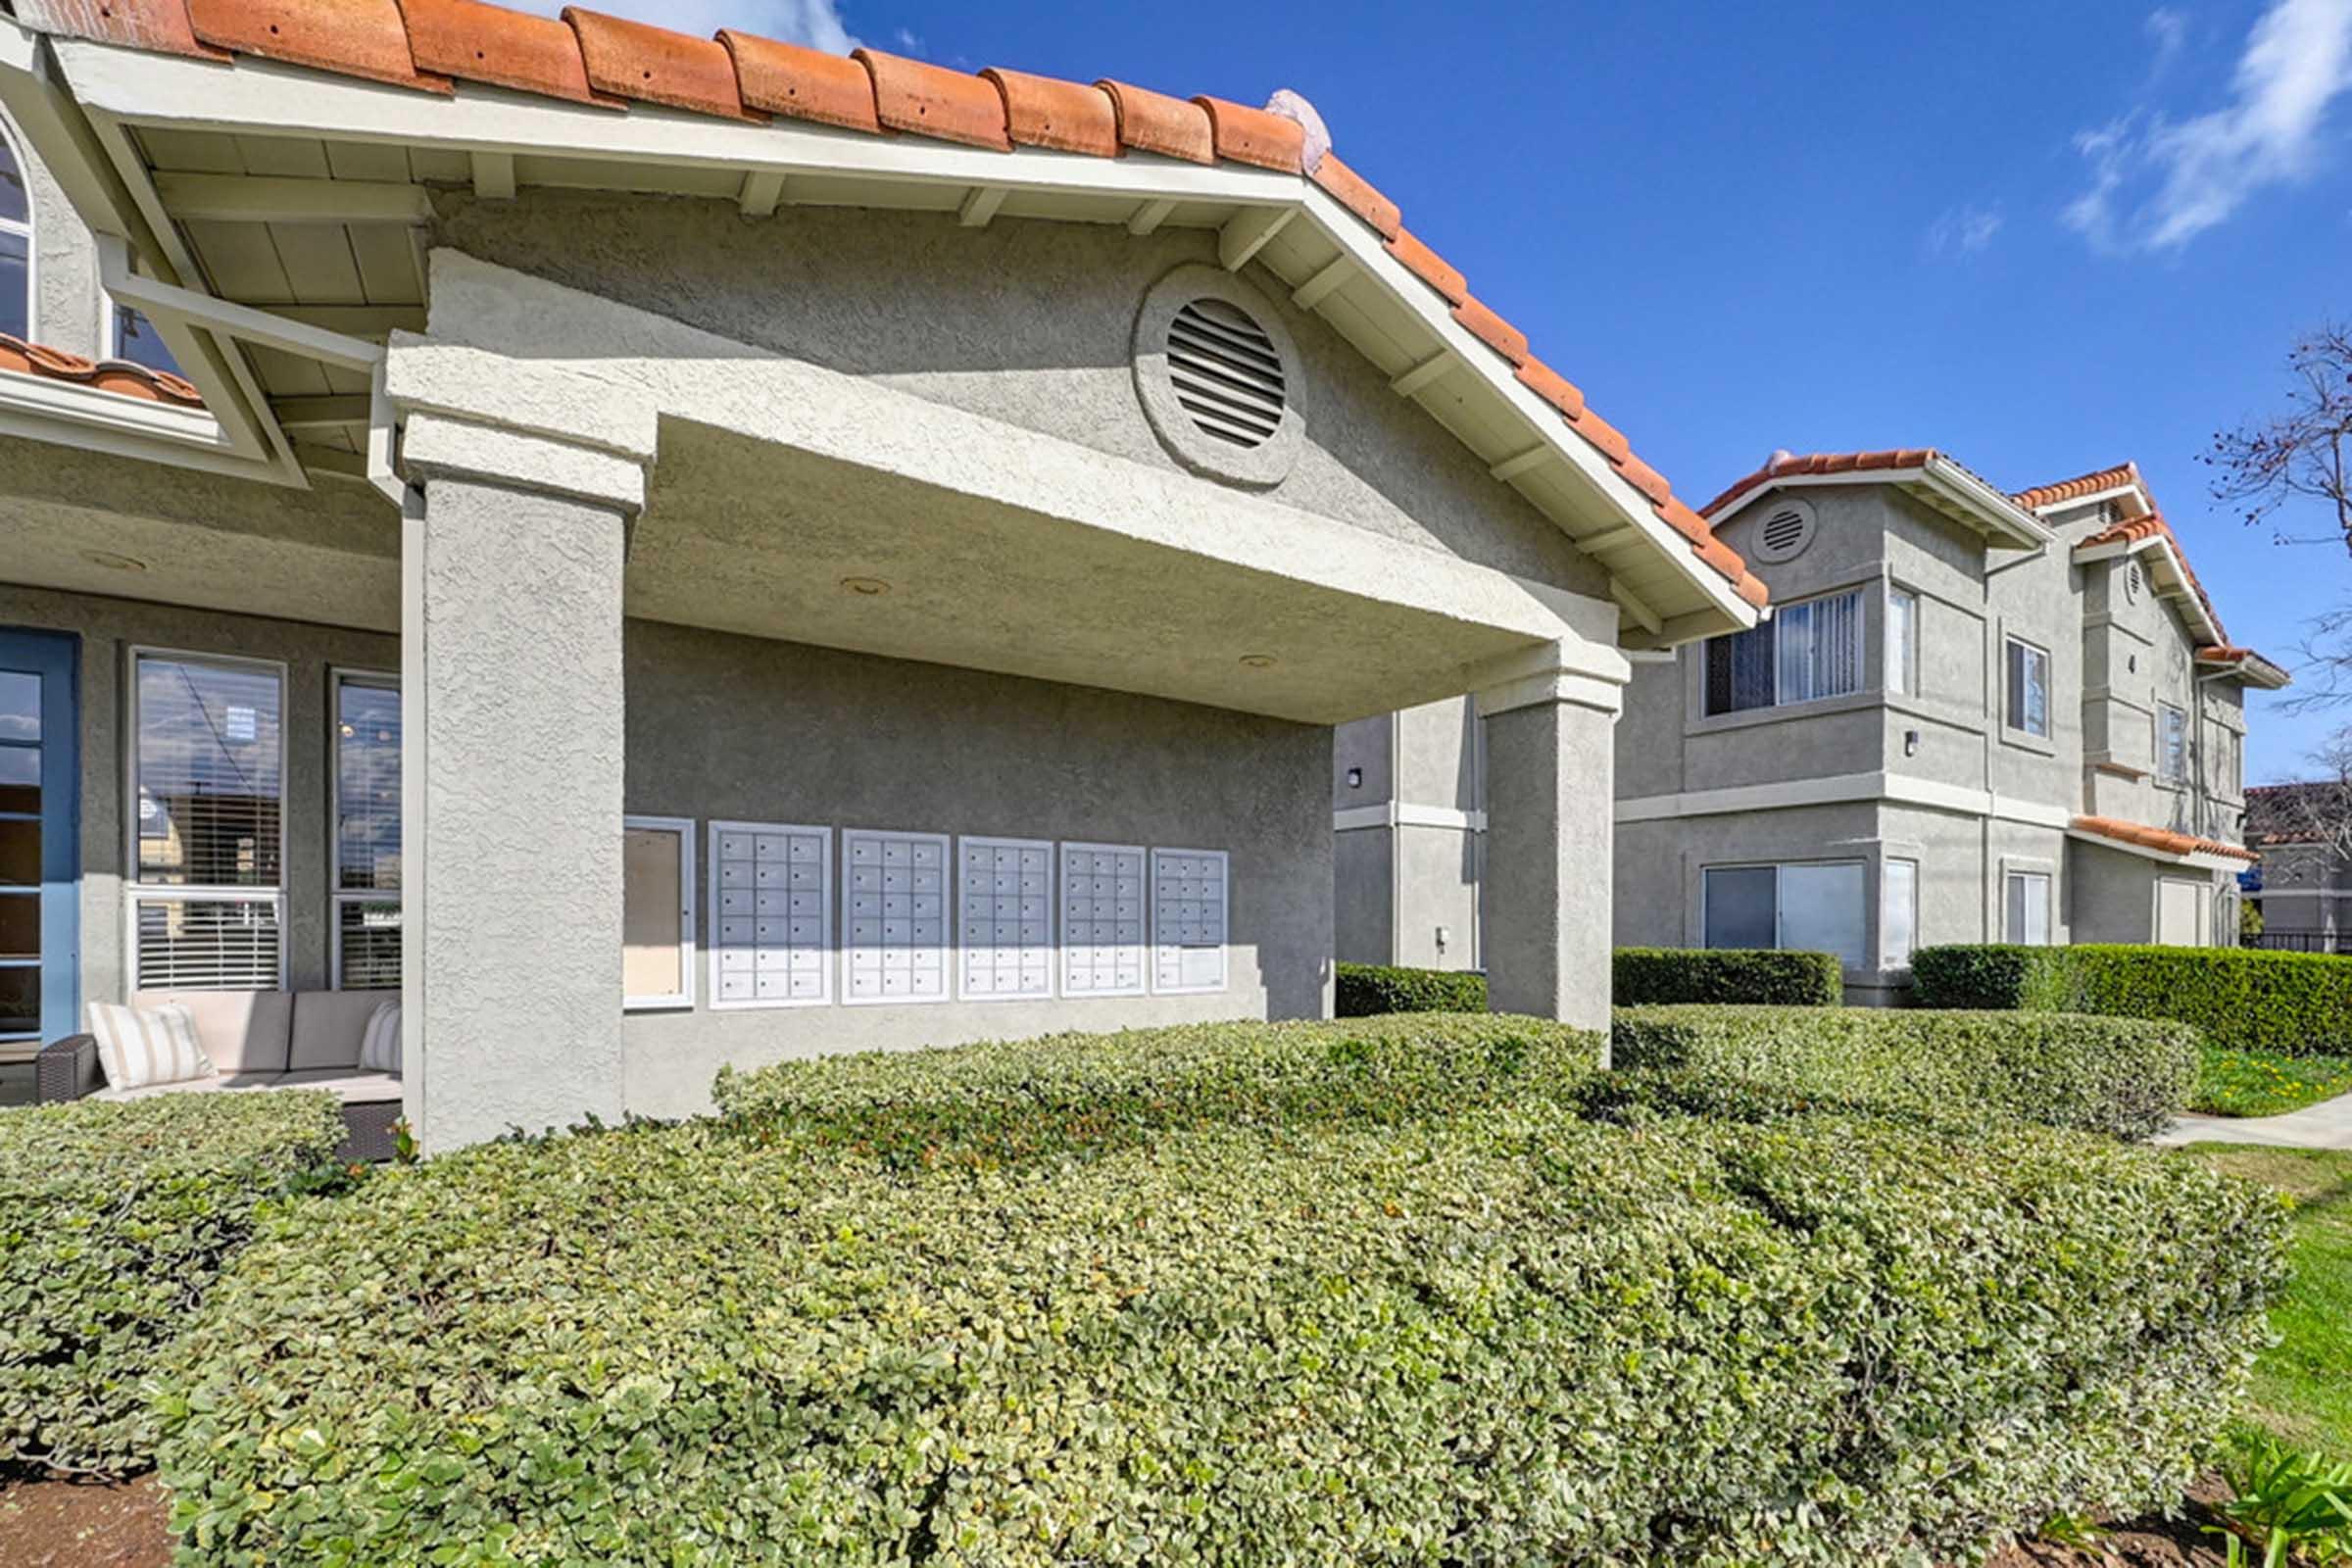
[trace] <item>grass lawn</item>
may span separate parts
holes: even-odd
[[[2352,1457],[2352,1152],[2277,1149],[2201,1143],[2190,1152],[2216,1169],[2269,1183],[2289,1192],[2298,1202],[2292,1250],[2294,1276],[2270,1316],[2281,1342],[2264,1353],[2257,1365],[2246,1419],[2295,1446],[2321,1447],[2336,1457]]]
[[[2203,1113],[2231,1116],[2264,1116],[2283,1113],[2352,1091],[2352,1057],[2328,1055],[2297,1056],[2207,1047],[2190,1109]]]

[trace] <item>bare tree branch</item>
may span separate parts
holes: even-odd
[[[2346,466],[2352,455],[2352,331],[2331,322],[2304,336],[2288,351],[2289,387],[2284,411],[2272,417],[2216,433],[2211,451],[2200,460],[2217,470],[2211,489],[2216,500],[2240,508],[2244,522],[2256,525],[2296,501],[2317,501],[2333,517],[2335,538],[2352,553],[2352,476]]]

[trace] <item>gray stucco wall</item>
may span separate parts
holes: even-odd
[[[89,232],[47,171],[30,157],[29,146],[11,122],[5,127],[9,147],[26,180],[33,230],[34,282],[28,335],[32,341],[90,358],[102,358],[111,350],[111,328],[102,310],[95,248]]]
[[[1493,1009],[1553,1017],[1592,1030],[1610,1027],[1613,845],[1610,818],[1590,806],[1611,799],[1613,713],[1564,702],[1540,701],[1529,707],[1483,714],[1490,817],[1486,853],[1497,872],[1481,880],[1483,954]]]
[[[627,811],[650,814],[1207,849],[1230,852],[1229,986],[1223,993],[1147,998],[711,1010],[706,966],[695,1010],[630,1013],[623,1022],[625,1107],[649,1115],[675,1115],[704,1108],[716,1069],[847,1050],[909,1047],[1217,1018],[1321,1016],[1328,1012],[1334,873],[1328,796],[1332,731],[1190,705],[633,620],[626,623]]]

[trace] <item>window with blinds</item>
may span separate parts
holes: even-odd
[[[2006,696],[2006,720],[2008,727],[2041,738],[2050,735],[2049,693],[2049,655],[2041,649],[2012,637],[2005,643]]]
[[[273,664],[203,656],[143,652],[135,654],[131,685],[134,762],[132,773],[132,969],[139,989],[235,990],[279,988],[283,977],[283,672]]]
[[[401,774],[402,711],[398,682],[389,676],[338,671],[334,678],[333,746],[336,818],[332,885],[334,911],[334,969],[337,989],[392,989],[401,985],[402,875]]]
[[[1709,716],[1850,694],[1863,689],[1864,591],[1856,589],[1776,609],[1773,618],[1749,630],[1709,639],[1706,645],[1705,711]]]

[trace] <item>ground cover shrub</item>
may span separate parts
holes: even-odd
[[[2294,1055],[2352,1055],[2352,956],[2247,950],[2108,945],[2034,949],[1996,945],[1925,948],[1913,955],[1914,998],[1923,1006],[2073,1011],[2105,1015],[2172,1019],[2195,1025],[2215,1048]]]
[[[1214,1125],[1283,1129],[1348,1121],[1390,1123],[1556,1092],[1599,1068],[1602,1037],[1549,1021],[1479,1012],[1276,1023],[1229,1022],[1042,1038],[913,1053],[874,1053],[785,1062],[746,1072],[722,1071],[714,1092],[721,1112],[764,1131],[856,1145],[898,1163],[970,1162],[1098,1153],[1188,1127]]]
[[[1086,1159],[910,1167],[830,1137],[770,1136],[722,1120],[471,1150],[375,1177],[348,1200],[281,1206],[213,1293],[162,1380],[163,1467],[189,1554],[204,1561],[929,1564],[1881,1563],[1964,1559],[2006,1529],[2174,1497],[2257,1346],[2278,1264],[2281,1200],[2186,1160],[2029,1127],[1986,1144],[1826,1114],[1729,1123],[1638,1111],[1609,1124],[1543,1098],[1429,1117],[1277,1128],[1192,1123]]]
[[[1488,994],[1485,974],[1475,971],[1450,971],[1389,965],[1340,963],[1335,966],[1334,1014],[1342,1018],[1407,1012],[1479,1012],[1488,1008]]]
[[[1837,955],[1799,950],[1695,950],[1621,948],[1613,956],[1613,1002],[1619,1006],[1687,1004],[1742,1004],[1795,1005],[1838,1005],[1842,998],[1842,969]]]
[[[2050,1013],[1940,1011],[1909,1009],[1683,1006],[1617,1009],[1611,1060],[1620,1069],[1685,1069],[1745,1081],[1806,1101],[1879,1113],[1899,1112],[1939,1120],[1987,1112],[2130,1139],[2150,1138],[2186,1104],[2197,1080],[2201,1056],[2195,1030],[2176,1023]]]
[[[62,1470],[119,1475],[146,1467],[152,1457],[153,1424],[137,1385],[253,1228],[257,1208],[273,1198],[323,1180],[343,1132],[336,1100],[324,1094],[167,1095],[128,1102],[93,1101],[0,1111],[0,1465],[35,1463]]]
[[[2206,1046],[2199,1083],[2189,1107],[2200,1112],[2240,1117],[2281,1114],[2352,1092],[2352,1056],[2317,1055],[2286,1055],[2275,1053],[2235,1051]]]

